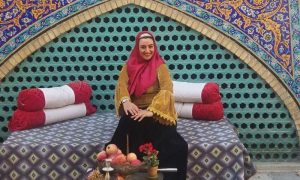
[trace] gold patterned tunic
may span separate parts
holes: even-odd
[[[146,91],[143,95],[139,97],[135,97],[134,95],[130,96],[128,90],[128,79],[129,81],[127,70],[127,65],[125,64],[120,72],[118,81],[116,86],[115,95],[115,102],[116,112],[119,117],[122,113],[121,103],[123,99],[128,99],[136,105],[141,109],[146,109],[153,113],[153,119],[158,120],[161,124],[168,125],[175,125],[176,123],[177,115],[174,104],[175,100],[173,94],[173,86],[169,71],[166,64],[160,65],[157,69],[157,81],[150,87]]]

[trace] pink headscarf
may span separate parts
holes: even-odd
[[[128,90],[131,96],[133,94],[138,97],[142,95],[147,89],[148,88],[153,85],[156,80],[157,76],[157,71],[156,71],[159,66],[164,63],[163,59],[160,57],[155,40],[153,34],[147,31],[142,31],[137,34],[136,39],[135,47],[131,53],[127,62],[127,67],[129,79],[128,86]],[[145,36],[145,34],[149,34],[152,38],[154,42],[154,53],[151,59],[149,60],[145,60],[140,56],[139,51],[139,42],[142,35]]]

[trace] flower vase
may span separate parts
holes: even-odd
[[[152,167],[151,165],[148,169],[148,177],[151,178],[157,178],[157,174],[158,166]]]

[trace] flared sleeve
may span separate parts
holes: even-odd
[[[176,124],[177,116],[174,103],[175,103],[175,100],[173,94],[173,86],[169,71],[166,64],[162,64],[158,69],[159,92],[156,94],[151,103],[148,107],[147,110],[153,112],[154,116],[154,118],[158,120],[161,124],[168,125],[172,125]]]
[[[122,100],[126,99],[130,100],[130,96],[128,90],[128,80],[127,65],[125,64],[122,69],[119,75],[119,79],[118,80],[115,89],[115,105],[117,117],[121,115],[121,104]]]

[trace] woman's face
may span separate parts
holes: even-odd
[[[154,43],[153,39],[149,38],[143,38],[145,39],[140,39],[139,42],[139,51],[140,55],[143,59],[148,61],[149,60],[151,59],[154,53]]]

